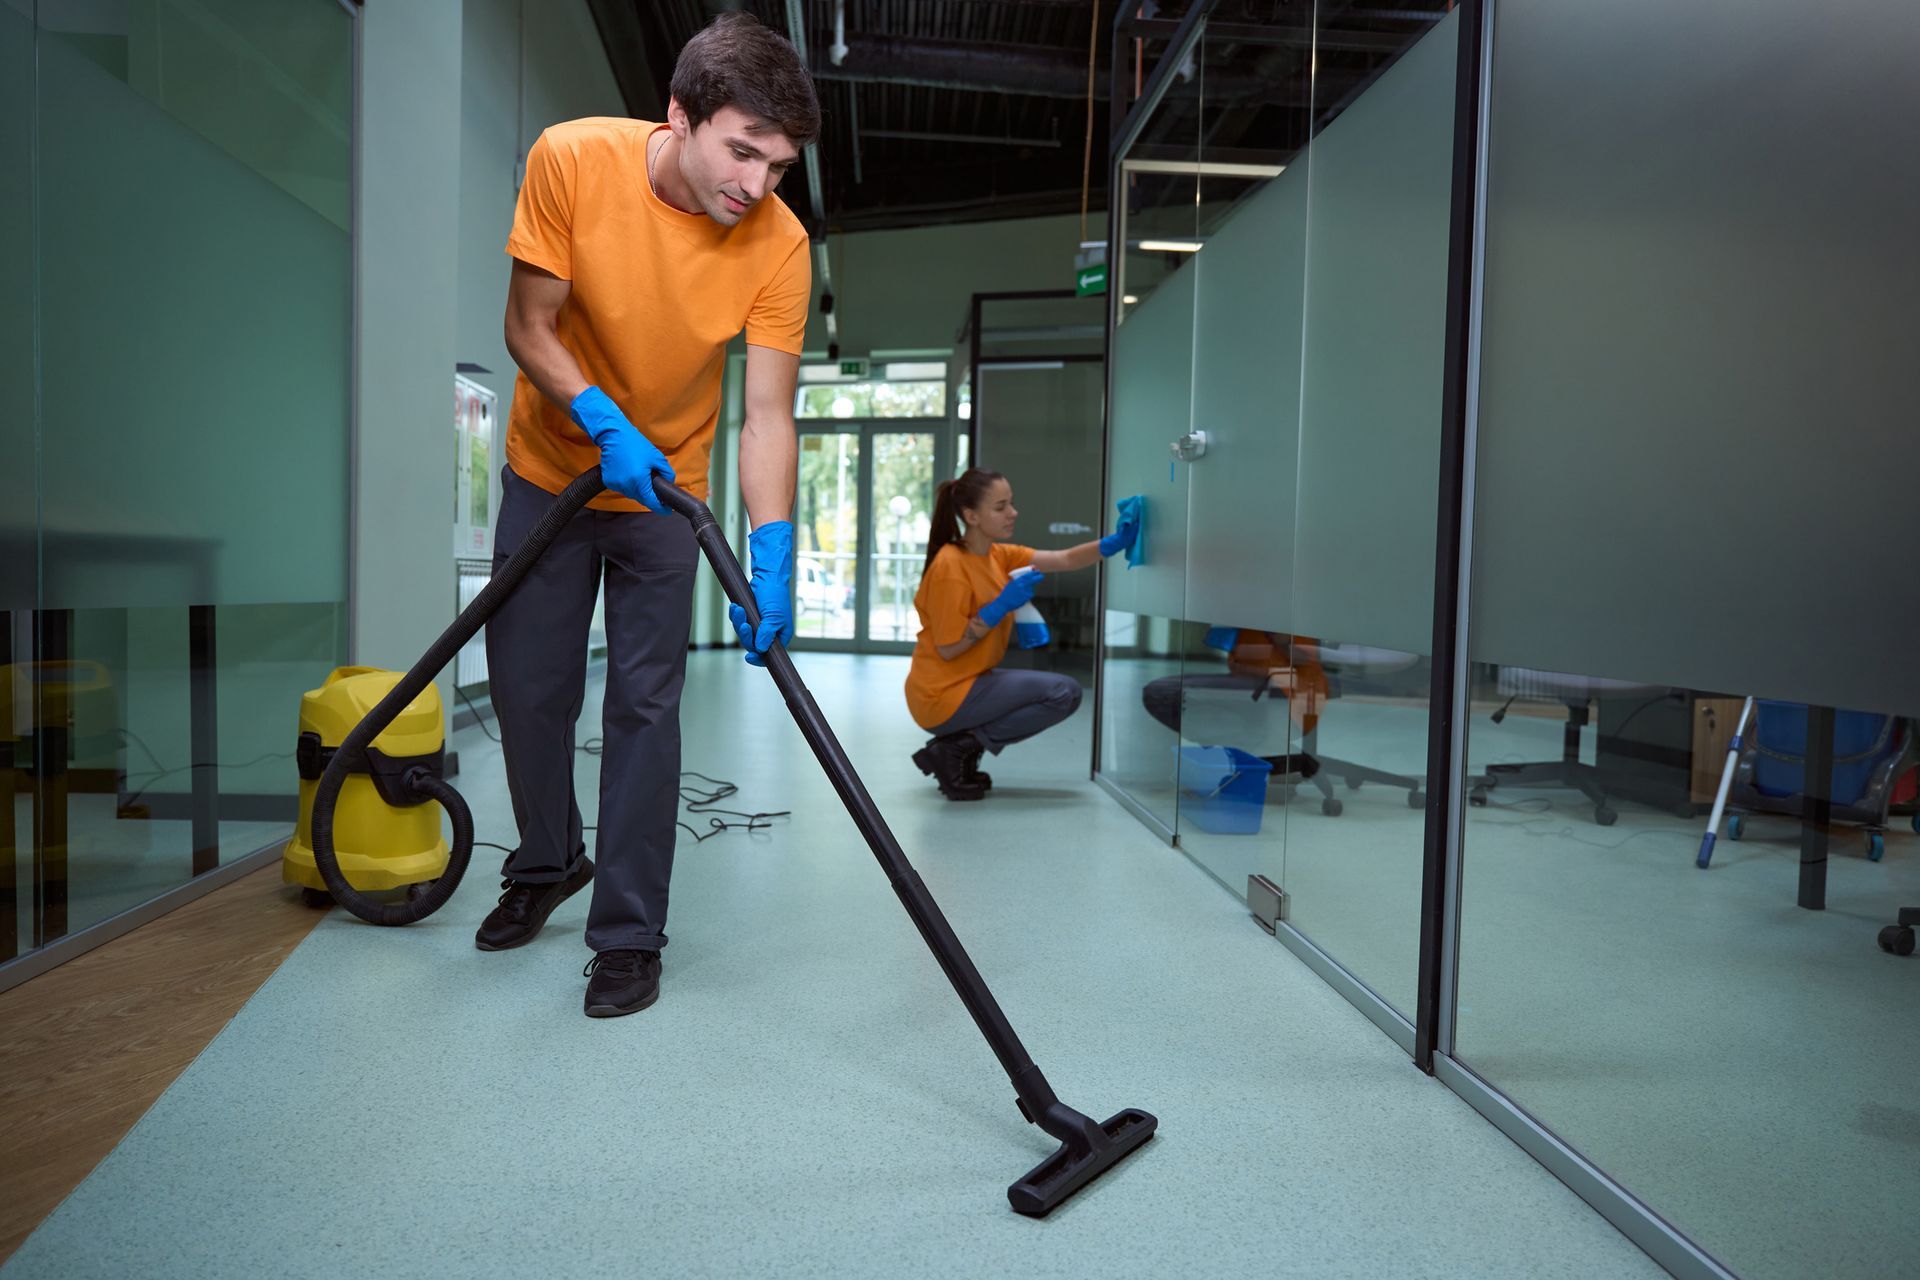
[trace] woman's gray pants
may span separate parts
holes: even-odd
[[[1029,738],[1069,718],[1080,705],[1083,690],[1073,678],[1064,675],[1027,669],[994,669],[979,675],[955,715],[930,731],[940,737],[969,731],[985,750],[997,754],[1006,746]]]

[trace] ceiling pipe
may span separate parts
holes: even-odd
[[[849,51],[845,41],[845,0],[835,0],[834,15],[834,42],[828,50],[831,63],[837,67],[842,64]]]
[[[834,309],[829,257],[825,240],[826,230],[824,195],[817,143],[804,148],[804,161],[815,228],[819,237],[813,244],[816,268],[815,275],[828,334],[828,345],[831,358],[837,358],[839,347],[837,336],[838,321]],[[789,38],[803,65],[809,65],[805,29],[800,0],[786,0],[785,6]]]

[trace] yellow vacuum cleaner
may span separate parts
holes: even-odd
[[[440,809],[425,802],[435,798],[425,783],[443,778],[444,729],[442,704],[436,687],[428,683],[350,764],[337,799],[332,823],[334,851],[340,872],[355,891],[408,890],[411,896],[441,877],[449,865],[450,849],[441,832]],[[303,694],[296,757],[301,782],[299,823],[282,859],[283,882],[301,886],[310,905],[327,906],[334,904],[309,839],[319,781],[346,736],[398,685],[403,673],[367,667],[336,668],[321,687]]]

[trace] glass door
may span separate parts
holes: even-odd
[[[864,489],[861,480],[864,434],[857,428],[833,430],[803,429],[799,437],[798,484],[795,503],[795,635],[798,648],[812,641],[840,642],[829,647],[843,647],[857,638],[861,584],[859,548]]]
[[[917,639],[920,624],[913,603],[926,557],[933,501],[937,432],[931,431],[906,432],[868,427],[862,435],[872,461],[864,511],[869,531],[867,569],[863,581],[868,595],[857,612],[866,625],[862,648],[871,651],[909,651]]]
[[[1119,139],[1111,189],[1114,193],[1108,380],[1107,508],[1100,512],[1103,523],[1120,500],[1138,496],[1142,506],[1142,532],[1136,564],[1110,560],[1104,565],[1096,777],[1127,806],[1170,840],[1178,828],[1183,740],[1186,654],[1190,646],[1186,607],[1188,487],[1197,452],[1188,444],[1192,432],[1199,126],[1198,94],[1166,93],[1133,135]],[[1187,53],[1148,41],[1148,65]]]
[[[906,423],[853,420],[824,429],[801,426],[799,480],[795,506],[796,540],[795,591],[797,647],[865,652],[909,652],[919,633],[914,604],[930,530],[937,456],[944,421]]]

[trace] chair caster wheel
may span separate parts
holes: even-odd
[[[1344,808],[1343,802],[1333,797],[1325,797],[1322,802],[1321,810],[1324,815],[1331,817],[1340,815]]]
[[[330,909],[337,904],[328,890],[303,887],[301,891],[301,898],[303,905],[315,909]]]
[[[1425,797],[1423,792],[1419,790],[1409,790],[1407,797],[1407,802],[1410,809],[1419,810],[1423,808],[1425,803]]]
[[[1364,780],[1356,776],[1344,776],[1343,781],[1348,789],[1356,791],[1360,789]]]
[[[1475,788],[1469,795],[1469,802],[1472,807],[1485,807],[1488,803],[1488,796],[1485,790],[1480,788]]]
[[[1745,829],[1745,818],[1740,815],[1730,815],[1727,820],[1727,834],[1731,840],[1738,841],[1743,840]]]
[[[1597,824],[1603,827],[1611,827],[1618,821],[1618,812],[1604,805],[1596,807],[1594,817]]]
[[[1880,862],[1885,856],[1885,843],[1883,834],[1876,831],[1868,833],[1868,845],[1867,856],[1871,862]]]
[[[1878,944],[1883,951],[1900,956],[1911,956],[1915,949],[1915,933],[1912,927],[1895,925],[1886,927],[1879,931]]]

